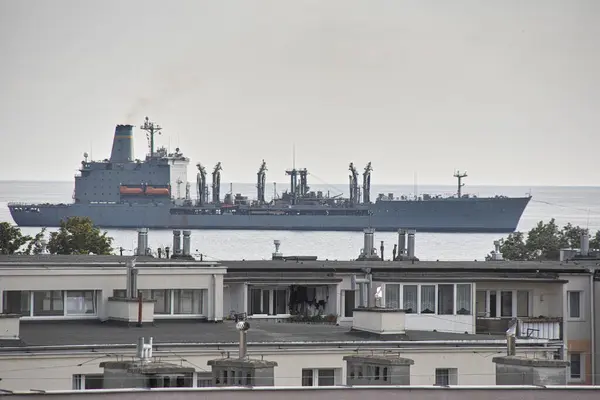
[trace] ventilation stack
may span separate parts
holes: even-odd
[[[133,161],[133,125],[116,125],[115,131],[110,159],[111,163],[125,163]]]
[[[248,321],[240,321],[236,323],[236,329],[240,332],[239,351],[238,358],[226,358],[209,360],[207,364],[212,367],[213,385],[220,387],[243,386],[253,387],[254,386],[274,386],[274,368],[278,365],[276,362],[249,358],[247,352],[247,332],[250,326]]]
[[[148,248],[148,229],[146,228],[140,228],[138,231],[138,241],[136,255],[139,256],[144,256],[149,255]]]
[[[410,230],[408,231],[407,250],[407,254],[408,260],[416,260],[415,253],[415,237],[416,231],[414,230]]]
[[[406,230],[402,229],[398,229],[398,244],[396,260],[403,260],[406,255]]]
[[[584,232],[581,236],[580,241],[580,255],[583,257],[587,257],[589,254],[589,234],[585,233]]]
[[[179,230],[173,230],[173,240],[172,257],[174,258],[178,257],[182,255],[181,240],[181,231]]]
[[[368,260],[374,261],[381,260],[377,253],[377,251],[374,246],[374,235],[375,229],[371,228],[365,228],[364,231],[364,245],[362,250],[357,260],[362,261],[370,261]]]
[[[191,231],[187,230],[183,230],[183,256],[186,257],[191,257]]]

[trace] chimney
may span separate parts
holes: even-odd
[[[370,228],[366,228],[365,230],[364,228],[364,242],[363,253],[366,257],[370,257],[374,252],[374,229]]]
[[[147,344],[144,337],[139,337],[136,348],[136,357],[140,359],[140,361],[145,362],[150,362],[152,358],[153,346],[153,337],[149,337]]]
[[[138,229],[138,238],[137,251],[136,255],[141,256],[145,256],[149,253],[147,253],[148,245],[148,229],[146,228],[142,228]]]
[[[506,330],[507,350],[507,356],[515,356],[516,354],[516,334],[517,324],[516,320],[511,322],[509,327],[507,331]]]
[[[124,163],[133,161],[133,125],[116,125],[110,161],[113,163]]]
[[[382,262],[384,259],[384,241],[381,241],[380,250],[380,255]]]
[[[173,247],[172,251],[173,257],[176,257],[181,255],[182,254],[181,243],[181,231],[179,230],[173,230]]]
[[[351,290],[359,289],[359,307],[375,307],[375,294],[373,291],[373,287],[372,276],[370,268],[365,268],[365,274],[364,278],[360,278],[355,275],[351,275]]]
[[[187,230],[183,230],[183,256],[187,256],[187,257],[191,256],[191,241],[190,234],[191,236],[191,231]]]
[[[404,256],[406,252],[406,231],[403,229],[399,229],[398,234],[398,257],[400,260],[401,256]]]
[[[409,260],[415,259],[415,235],[416,231],[414,230],[409,230],[408,233],[408,238],[407,255]]]
[[[244,360],[247,356],[247,332],[250,326],[247,321],[240,321],[236,323],[236,329],[240,332],[239,337],[239,358]]]
[[[585,257],[589,255],[589,234],[584,232],[581,236],[580,241],[580,250],[581,256]]]
[[[133,259],[127,262],[126,289],[126,295],[127,299],[136,298],[138,294],[137,287],[137,276],[138,270],[135,268],[136,260],[134,257]]]
[[[274,240],[275,251],[276,252],[272,253],[272,260],[279,260],[283,258],[283,254],[280,251],[280,244],[281,244],[280,240]]]

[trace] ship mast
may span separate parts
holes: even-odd
[[[266,170],[267,172],[266,162],[263,160],[259,170],[257,174],[257,199],[260,204],[264,204],[265,202],[265,197],[266,175]]]
[[[141,129],[147,131],[147,137],[149,144],[150,158],[152,158],[154,154],[154,134],[161,134],[160,132],[162,128],[157,124],[150,121],[148,117],[146,117],[144,123],[140,128]]]
[[[358,173],[352,161],[349,165],[349,172],[350,170],[349,179],[350,201],[354,205],[359,203],[358,195],[359,192],[358,187]]]
[[[455,171],[457,172],[454,175],[455,179],[456,177],[458,181],[457,194],[458,198],[461,198],[462,196],[462,188],[464,185],[464,183],[462,183],[462,179],[468,176],[466,172],[464,173],[460,173],[459,171]]]
[[[215,205],[220,203],[220,189],[221,175],[220,173],[222,170],[221,162],[218,162],[215,167],[212,174],[212,201]]]
[[[363,203],[367,204],[370,203],[370,193],[371,177],[371,173],[372,169],[371,162],[369,162],[365,168],[364,170],[363,177]]]

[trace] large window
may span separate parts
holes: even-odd
[[[527,290],[477,290],[476,297],[476,302],[477,316],[481,317],[496,318],[503,318],[526,317],[531,316],[530,292]]]
[[[336,369],[302,369],[302,386],[335,386],[335,381]]]
[[[390,283],[385,285],[385,307],[390,308],[401,308],[407,313],[433,314],[444,315],[471,315],[473,310],[472,301],[472,284],[437,284],[433,283],[423,284],[404,284]]]
[[[569,319],[573,319],[578,320],[582,318],[582,308],[581,293],[583,292],[577,291],[567,291],[567,297],[568,315]]]
[[[356,307],[356,295],[354,290],[345,290],[343,291],[344,301],[344,317],[353,317],[353,311]]]
[[[284,315],[289,313],[288,300],[288,291],[284,288],[248,288],[248,315]]]
[[[97,292],[91,290],[65,291],[56,290],[52,291],[3,291],[3,312],[20,314],[24,317],[48,317],[81,316],[92,316],[97,314]]]
[[[205,316],[207,303],[208,293],[208,289],[145,289],[140,291],[143,299],[155,300],[154,312],[155,316],[183,315],[194,316]],[[126,290],[113,290],[113,296],[123,298],[126,294]]]

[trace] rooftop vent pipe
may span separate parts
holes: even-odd
[[[406,254],[406,231],[403,229],[399,229],[398,234],[398,247],[397,252],[398,250],[398,257],[400,257]]]
[[[374,255],[374,232],[375,230],[371,228],[367,228],[365,229],[364,230],[364,241],[363,254],[367,257]]]
[[[250,326],[248,321],[240,321],[236,323],[236,329],[240,332],[239,345],[239,359],[245,359],[247,355],[247,331],[249,330]]]
[[[173,247],[172,252],[173,256],[179,256],[182,254],[181,243],[181,231],[179,230],[173,230]]]
[[[136,356],[143,362],[148,362],[152,359],[153,343],[153,337],[149,337],[147,344],[144,337],[139,337],[138,342],[136,348]]]
[[[408,244],[407,253],[408,259],[412,259],[411,260],[415,258],[415,235],[416,231],[414,230],[409,230],[408,233]]]
[[[581,235],[580,242],[580,250],[581,256],[585,256],[584,257],[589,255],[589,236],[586,232]]]
[[[183,230],[183,256],[191,256],[191,231],[187,230]]]
[[[138,230],[138,242],[136,255],[141,256],[145,256],[149,253],[147,252],[148,248],[148,229],[146,228],[141,228],[139,229]]]
[[[509,327],[506,332],[507,348],[507,356],[515,356],[516,354],[516,338],[517,320],[512,320]]]
[[[126,297],[129,299],[136,298],[138,293],[137,292],[137,277],[138,271],[135,267],[136,263],[136,257],[127,262],[126,279]]]

